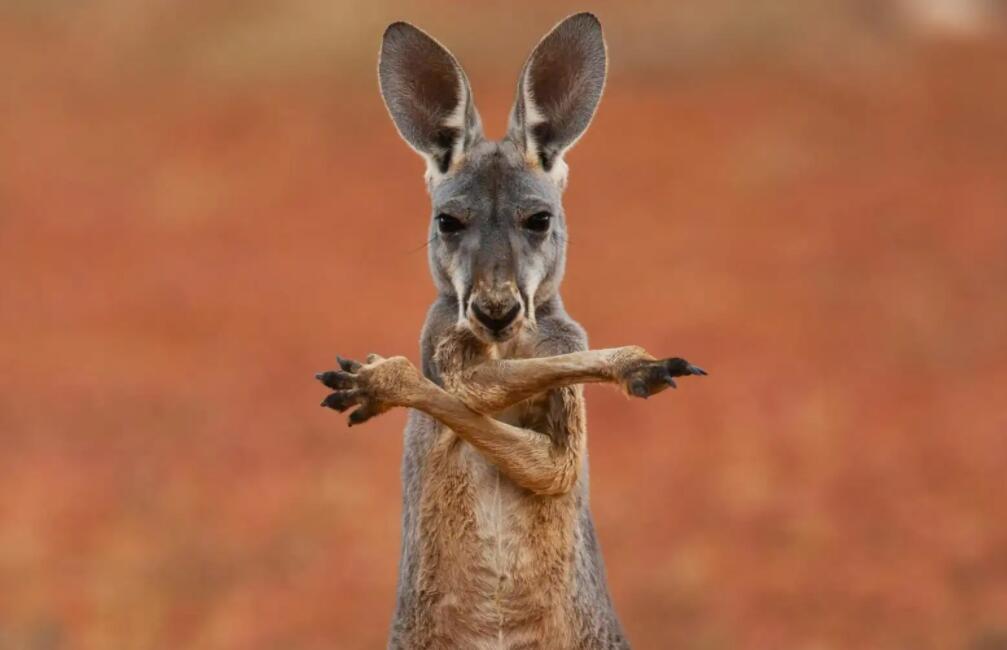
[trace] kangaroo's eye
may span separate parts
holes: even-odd
[[[465,224],[457,218],[445,213],[437,214],[436,220],[439,232],[443,234],[450,234],[459,232],[465,229]]]
[[[552,216],[550,213],[543,211],[534,214],[525,219],[523,223],[523,227],[528,230],[535,232],[544,232],[548,230]]]

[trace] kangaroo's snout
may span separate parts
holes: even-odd
[[[468,312],[468,318],[471,324],[480,326],[495,341],[502,341],[510,338],[517,332],[523,309],[521,302],[517,297],[508,292],[504,295],[491,296],[484,294],[474,295],[470,300]],[[480,327],[473,327],[477,332]]]
[[[476,302],[472,306],[472,310],[476,318],[488,329],[495,334],[498,334],[510,325],[517,317],[520,311],[520,305],[516,303],[505,313],[499,316],[494,316],[482,310]]]

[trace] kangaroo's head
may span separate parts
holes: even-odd
[[[599,21],[586,12],[563,20],[537,45],[522,69],[506,136],[500,141],[485,140],[466,74],[451,53],[424,32],[406,23],[393,23],[384,34],[379,63],[379,78],[383,99],[400,134],[427,162],[426,180],[432,202],[429,262],[438,291],[457,300],[459,322],[467,325],[486,343],[504,342],[535,321],[536,308],[555,297],[564,270],[566,230],[561,199],[568,171],[563,156],[589,126],[602,93],[606,71],[606,50]]]

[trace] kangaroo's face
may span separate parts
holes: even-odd
[[[602,93],[606,68],[605,46],[598,20],[591,14],[577,14],[558,24],[535,48],[522,71],[506,137],[500,141],[485,140],[467,79],[456,59],[428,35],[406,23],[393,23],[384,34],[379,69],[382,96],[401,135],[427,162],[426,178],[432,201],[430,262],[433,278],[441,293],[457,299],[459,320],[488,343],[504,342],[535,321],[535,307],[555,295],[564,270],[566,233],[561,198],[568,170],[562,156],[588,127]]]
[[[471,149],[457,171],[432,188],[433,216],[431,227],[430,260],[433,275],[438,286],[459,298],[459,316],[485,341],[503,341],[514,335],[524,323],[534,321],[534,307],[553,294],[562,275],[565,246],[565,234],[559,188],[544,172],[529,167],[515,143],[505,140],[501,142],[480,142]]]

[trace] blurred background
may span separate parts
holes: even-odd
[[[567,306],[599,347],[637,343],[660,355],[683,355],[711,370],[711,376],[644,404],[604,387],[588,388],[593,508],[615,601],[629,636],[639,649],[1007,649],[1007,103],[1005,3],[979,0],[831,0],[511,3],[167,0],[1,0],[0,13],[0,650],[382,648],[393,607],[399,537],[402,410],[348,431],[341,416],[317,407],[324,391],[312,378],[339,354],[418,354],[418,332],[433,296],[424,249],[429,216],[420,160],[399,139],[378,97],[375,70],[380,34],[390,20],[411,20],[445,42],[466,66],[490,137],[502,135],[519,67],[536,41],[560,18],[577,10],[596,10],[606,28],[612,62],[606,95],[591,131],[569,155]]]

